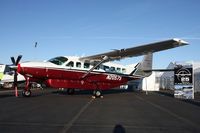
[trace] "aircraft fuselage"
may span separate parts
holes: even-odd
[[[122,85],[126,83],[130,80],[138,79],[138,77],[134,77],[121,73],[115,71],[105,72],[105,70],[95,70],[87,75],[84,79],[82,77],[89,69],[90,68],[86,69],[79,67],[77,67],[74,65],[69,67],[65,67],[73,60],[69,60],[64,63],[64,64],[60,66],[54,64],[50,62],[27,62],[19,64],[18,68],[18,72],[23,75],[31,81],[29,82],[44,82],[47,86],[55,88],[64,88],[85,89],[96,89],[97,85],[102,90],[103,90],[116,87]],[[77,61],[73,61],[75,65],[77,62],[81,63],[81,65],[84,65],[84,62],[83,62]],[[123,68],[117,67],[115,69],[119,68],[121,69]]]

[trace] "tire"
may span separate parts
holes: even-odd
[[[93,93],[94,96],[99,97],[102,95],[102,94],[101,90],[94,90]]]
[[[30,91],[24,90],[23,89],[22,94],[24,97],[30,97],[31,95],[31,91],[29,90]]]

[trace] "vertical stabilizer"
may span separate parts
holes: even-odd
[[[152,73],[151,69],[152,71],[152,66],[153,54],[151,53],[148,54],[143,57],[143,58],[142,62],[137,65],[135,70],[133,70],[135,71],[130,74],[136,76],[146,77],[150,76]]]

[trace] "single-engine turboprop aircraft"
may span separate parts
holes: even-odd
[[[127,83],[128,81],[142,78],[150,76],[152,72],[152,53],[181,46],[190,44],[180,39],[172,39],[168,40],[130,48],[122,49],[90,56],[82,57],[62,56],[53,58],[45,62],[29,62],[19,63],[22,56],[18,56],[17,60],[15,61],[14,57],[11,57],[12,62],[16,65],[10,68],[15,69],[15,90],[17,90],[17,73],[21,74],[25,77],[26,81],[26,87],[27,89],[22,92],[23,96],[30,96],[31,92],[29,88],[30,84],[34,82],[43,83],[50,87],[57,88],[67,88],[68,94],[73,94],[75,89],[87,89],[94,90],[93,93],[95,97],[102,97],[102,91],[107,89],[116,87]],[[139,63],[133,68],[126,66],[109,63],[112,61],[120,60],[129,57],[133,57],[140,56],[144,55],[143,61]],[[17,91],[16,94],[17,97]]]

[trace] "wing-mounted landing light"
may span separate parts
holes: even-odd
[[[18,97],[17,88],[18,83],[17,82],[18,69],[18,65],[22,57],[22,55],[19,55],[16,61],[15,58],[12,56],[10,57],[13,64],[13,66],[10,66],[10,69],[14,70],[14,84],[15,92],[15,96]]]

